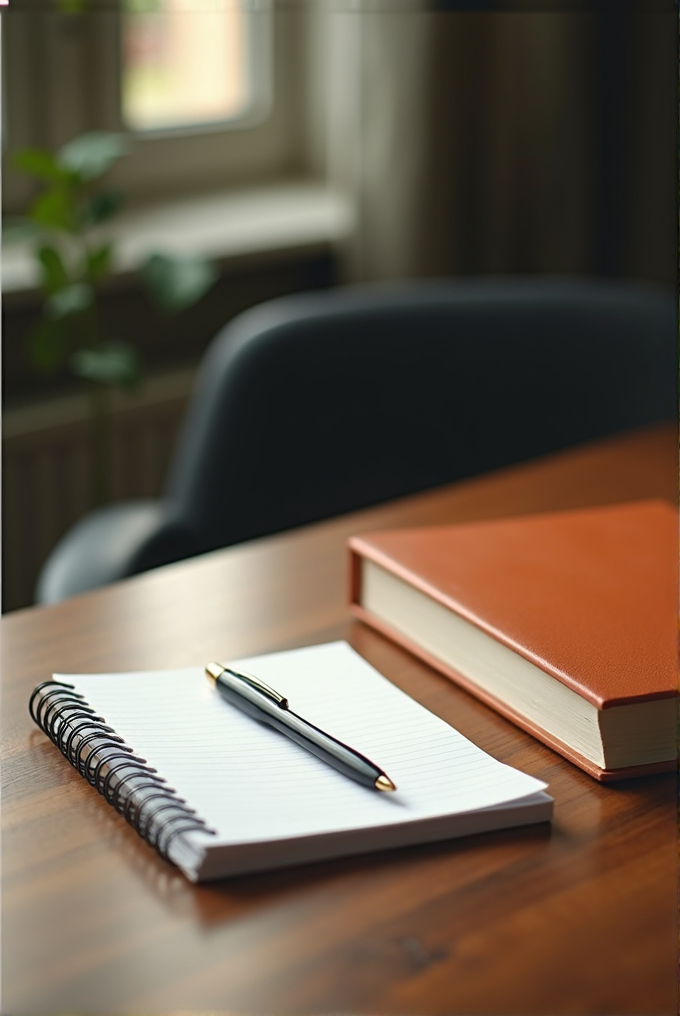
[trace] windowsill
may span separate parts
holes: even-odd
[[[327,248],[347,238],[353,229],[354,215],[351,201],[341,192],[316,181],[296,181],[255,189],[210,194],[137,209],[129,209],[119,215],[106,230],[106,236],[115,242],[116,251],[114,275],[121,277],[135,271],[146,255],[155,251],[201,255],[225,262],[253,256]],[[37,290],[37,276],[30,243],[2,244],[2,288],[4,294],[31,294]]]

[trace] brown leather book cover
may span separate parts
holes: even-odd
[[[373,561],[469,621],[601,709],[616,705],[677,696],[676,657],[678,511],[665,501],[643,501],[624,504],[459,525],[373,533],[350,539],[350,602],[353,613],[394,639],[602,780],[610,775],[601,769],[479,689],[364,610],[360,601],[361,557]],[[620,776],[671,768],[674,764],[659,763],[615,773]]]

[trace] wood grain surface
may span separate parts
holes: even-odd
[[[236,1013],[251,1014],[456,1014],[654,1016],[677,1012],[675,779],[665,775],[604,787],[383,638],[348,617],[345,601],[345,537],[375,528],[477,519],[657,496],[676,502],[676,437],[672,428],[657,428],[564,453],[502,472],[158,570],[54,607],[19,611],[3,619],[2,665],[3,781],[2,1013],[10,1014]],[[192,886],[148,847],[65,762],[27,715],[30,690],[54,671],[96,671],[173,667],[344,637],[389,678],[495,756],[548,782],[556,803],[553,824]]]

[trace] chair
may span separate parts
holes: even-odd
[[[592,439],[673,417],[677,412],[674,297],[648,286],[519,277],[350,287],[285,297],[258,306],[238,316],[218,334],[205,356],[162,499],[114,504],[88,515],[68,532],[48,559],[38,580],[37,601],[45,604],[172,561],[294,527],[500,467]]]

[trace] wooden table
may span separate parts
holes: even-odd
[[[174,565],[51,608],[30,609],[5,617],[3,649],[3,1013],[213,1013],[586,1014],[670,1014],[676,1012],[676,856],[674,778],[661,776],[604,787],[360,623],[349,621],[344,603],[344,542],[347,534],[371,528],[465,520],[653,496],[676,500],[675,433],[658,427],[276,537]],[[556,803],[553,825],[521,829],[227,881],[194,887],[163,861],[78,777],[26,715],[29,690],[55,670],[68,672],[172,667],[343,637],[391,679],[497,757],[549,782]]]

